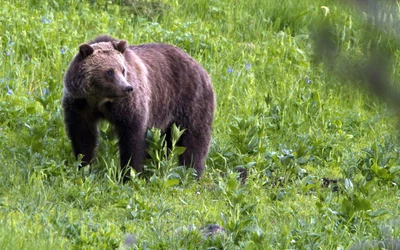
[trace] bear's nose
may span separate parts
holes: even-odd
[[[133,91],[133,87],[131,86],[127,86],[129,87],[126,87],[124,91],[125,93],[129,93]]]

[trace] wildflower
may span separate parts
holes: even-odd
[[[7,95],[12,95],[13,93],[11,89],[9,88],[8,87]]]
[[[50,20],[45,18],[42,18],[42,23],[47,24],[51,23],[50,22]]]
[[[8,51],[6,51],[6,56],[10,56],[11,53]]]
[[[127,235],[126,236],[124,241],[124,245],[127,249],[132,247],[135,243],[136,245],[136,237],[134,235],[130,234],[129,234]]]
[[[26,61],[30,61],[31,60],[29,56],[27,55],[26,54],[25,59]]]
[[[252,65],[249,63],[247,63],[246,66],[246,70],[249,70],[250,69]]]
[[[305,82],[306,80],[306,84],[310,84],[312,82],[307,76]]]
[[[63,48],[61,48],[61,54],[64,55],[65,53],[65,49]]]
[[[9,48],[10,47],[15,44],[14,43],[13,40],[12,42],[11,40],[8,44]]]
[[[230,66],[228,69],[228,73],[233,73],[233,70]]]

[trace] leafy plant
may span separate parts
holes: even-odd
[[[167,134],[163,134],[160,129],[149,129],[147,133],[147,139],[148,147],[147,152],[151,160],[145,166],[143,175],[150,176],[149,182],[155,185],[161,185],[165,188],[172,187],[179,184],[182,181],[188,180],[188,172],[194,173],[190,170],[186,171],[185,166],[178,166],[178,159],[179,155],[184,154],[185,148],[177,145],[180,138],[185,131],[181,129],[174,124],[171,126],[170,133],[167,140]]]

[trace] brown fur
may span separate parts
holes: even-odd
[[[206,71],[193,59],[180,49],[170,45],[160,44],[146,44],[138,46],[128,46],[125,40],[119,41],[111,37],[101,36],[90,42],[79,47],[79,52],[72,61],[64,78],[64,92],[63,103],[66,131],[71,141],[75,157],[82,153],[84,165],[90,163],[93,159],[98,137],[97,122],[101,119],[105,119],[114,125],[119,138],[119,144],[121,167],[125,168],[128,164],[138,172],[142,171],[142,164],[146,154],[146,146],[145,135],[148,128],[155,127],[166,131],[174,123],[182,128],[186,129],[179,142],[186,150],[179,159],[181,164],[193,166],[199,177],[202,175],[210,143],[215,99],[210,79]]]

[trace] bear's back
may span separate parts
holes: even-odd
[[[167,63],[176,66],[186,64],[188,63],[193,64],[191,63],[197,64],[197,62],[193,59],[185,52],[181,49],[172,45],[168,44],[153,43],[145,44],[134,46],[128,47],[146,63],[157,62],[163,64]]]

